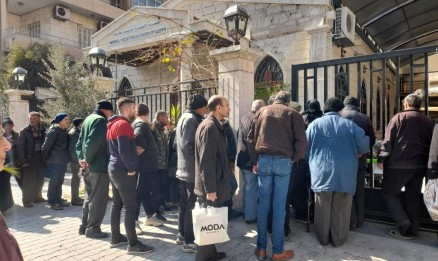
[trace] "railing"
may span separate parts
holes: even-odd
[[[170,113],[172,106],[175,106],[181,113],[185,110],[189,96],[196,93],[202,95],[207,99],[211,96],[217,93],[216,83],[217,79],[205,79],[207,80],[193,81],[189,81],[172,84],[159,85],[139,88],[126,89],[112,92],[110,100],[115,107],[116,100],[120,97],[124,96],[132,98],[137,103],[144,103],[148,105],[150,111],[150,115],[153,116],[157,111],[162,110]]]

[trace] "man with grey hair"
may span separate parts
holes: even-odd
[[[292,250],[283,250],[284,238],[285,207],[293,161],[294,162],[303,158],[307,149],[307,143],[304,120],[298,112],[289,107],[290,101],[290,94],[284,91],[280,91],[276,96],[273,104],[261,108],[256,114],[251,126],[248,136],[249,151],[254,173],[258,174],[259,182],[257,221],[258,236],[255,254],[260,260],[266,258],[268,214],[272,198],[275,203],[273,207],[273,215],[272,242],[273,248],[272,260],[287,260],[293,258],[294,254]]]
[[[378,167],[383,170],[382,196],[386,204],[387,209],[392,216],[398,228],[391,228],[386,232],[391,236],[404,239],[410,239],[418,233],[420,223],[421,205],[422,198],[421,189],[427,169],[428,158],[433,129],[432,121],[420,111],[422,100],[421,96],[414,94],[410,94],[403,101],[404,111],[395,115],[388,124],[378,159]],[[403,207],[401,200],[401,189],[405,186],[405,191],[406,207]]]
[[[247,138],[251,124],[255,116],[256,112],[266,105],[263,100],[255,100],[252,104],[251,110],[248,114],[244,115],[240,121],[240,123],[237,135],[238,142],[237,161],[237,165],[240,169],[242,174],[244,183],[243,186],[243,204],[244,218],[247,224],[255,223],[257,216],[257,197],[258,187],[257,176],[252,171],[252,166],[249,155],[247,142]]]

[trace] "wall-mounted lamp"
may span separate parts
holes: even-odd
[[[363,65],[362,70],[363,74],[365,74],[366,73],[368,68],[367,69],[366,65]]]

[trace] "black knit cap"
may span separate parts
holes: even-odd
[[[200,109],[198,108],[206,107],[208,103],[208,102],[202,95],[196,94],[192,94],[188,99],[188,106],[187,104],[188,109],[193,110]]]
[[[9,124],[10,124],[14,125],[13,121],[8,117],[7,117],[3,119],[2,123],[2,127],[4,127]]]
[[[359,100],[357,98],[350,96],[346,96],[343,103],[346,107],[348,105],[352,106],[359,107]]]
[[[76,119],[72,119],[74,120],[72,121],[74,126],[77,127],[85,120],[82,118],[74,118]]]
[[[324,104],[324,113],[331,112],[337,112],[341,111],[344,107],[344,105],[342,101],[338,98],[334,97],[327,99]]]
[[[113,107],[112,103],[106,100],[102,100],[97,103],[97,108],[95,109],[102,109],[109,110],[113,111]]]

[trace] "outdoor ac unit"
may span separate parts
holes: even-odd
[[[64,7],[60,6],[56,5],[58,6],[55,6],[55,10],[54,17],[61,20],[69,20],[70,18],[70,10]]]
[[[340,8],[336,9],[336,16],[334,28],[334,42],[343,47],[354,46],[355,33],[356,19],[355,15],[349,8],[345,7]]]
[[[106,26],[107,24],[108,26],[108,22],[102,21],[101,20],[98,24],[98,28],[97,29],[99,30]]]

